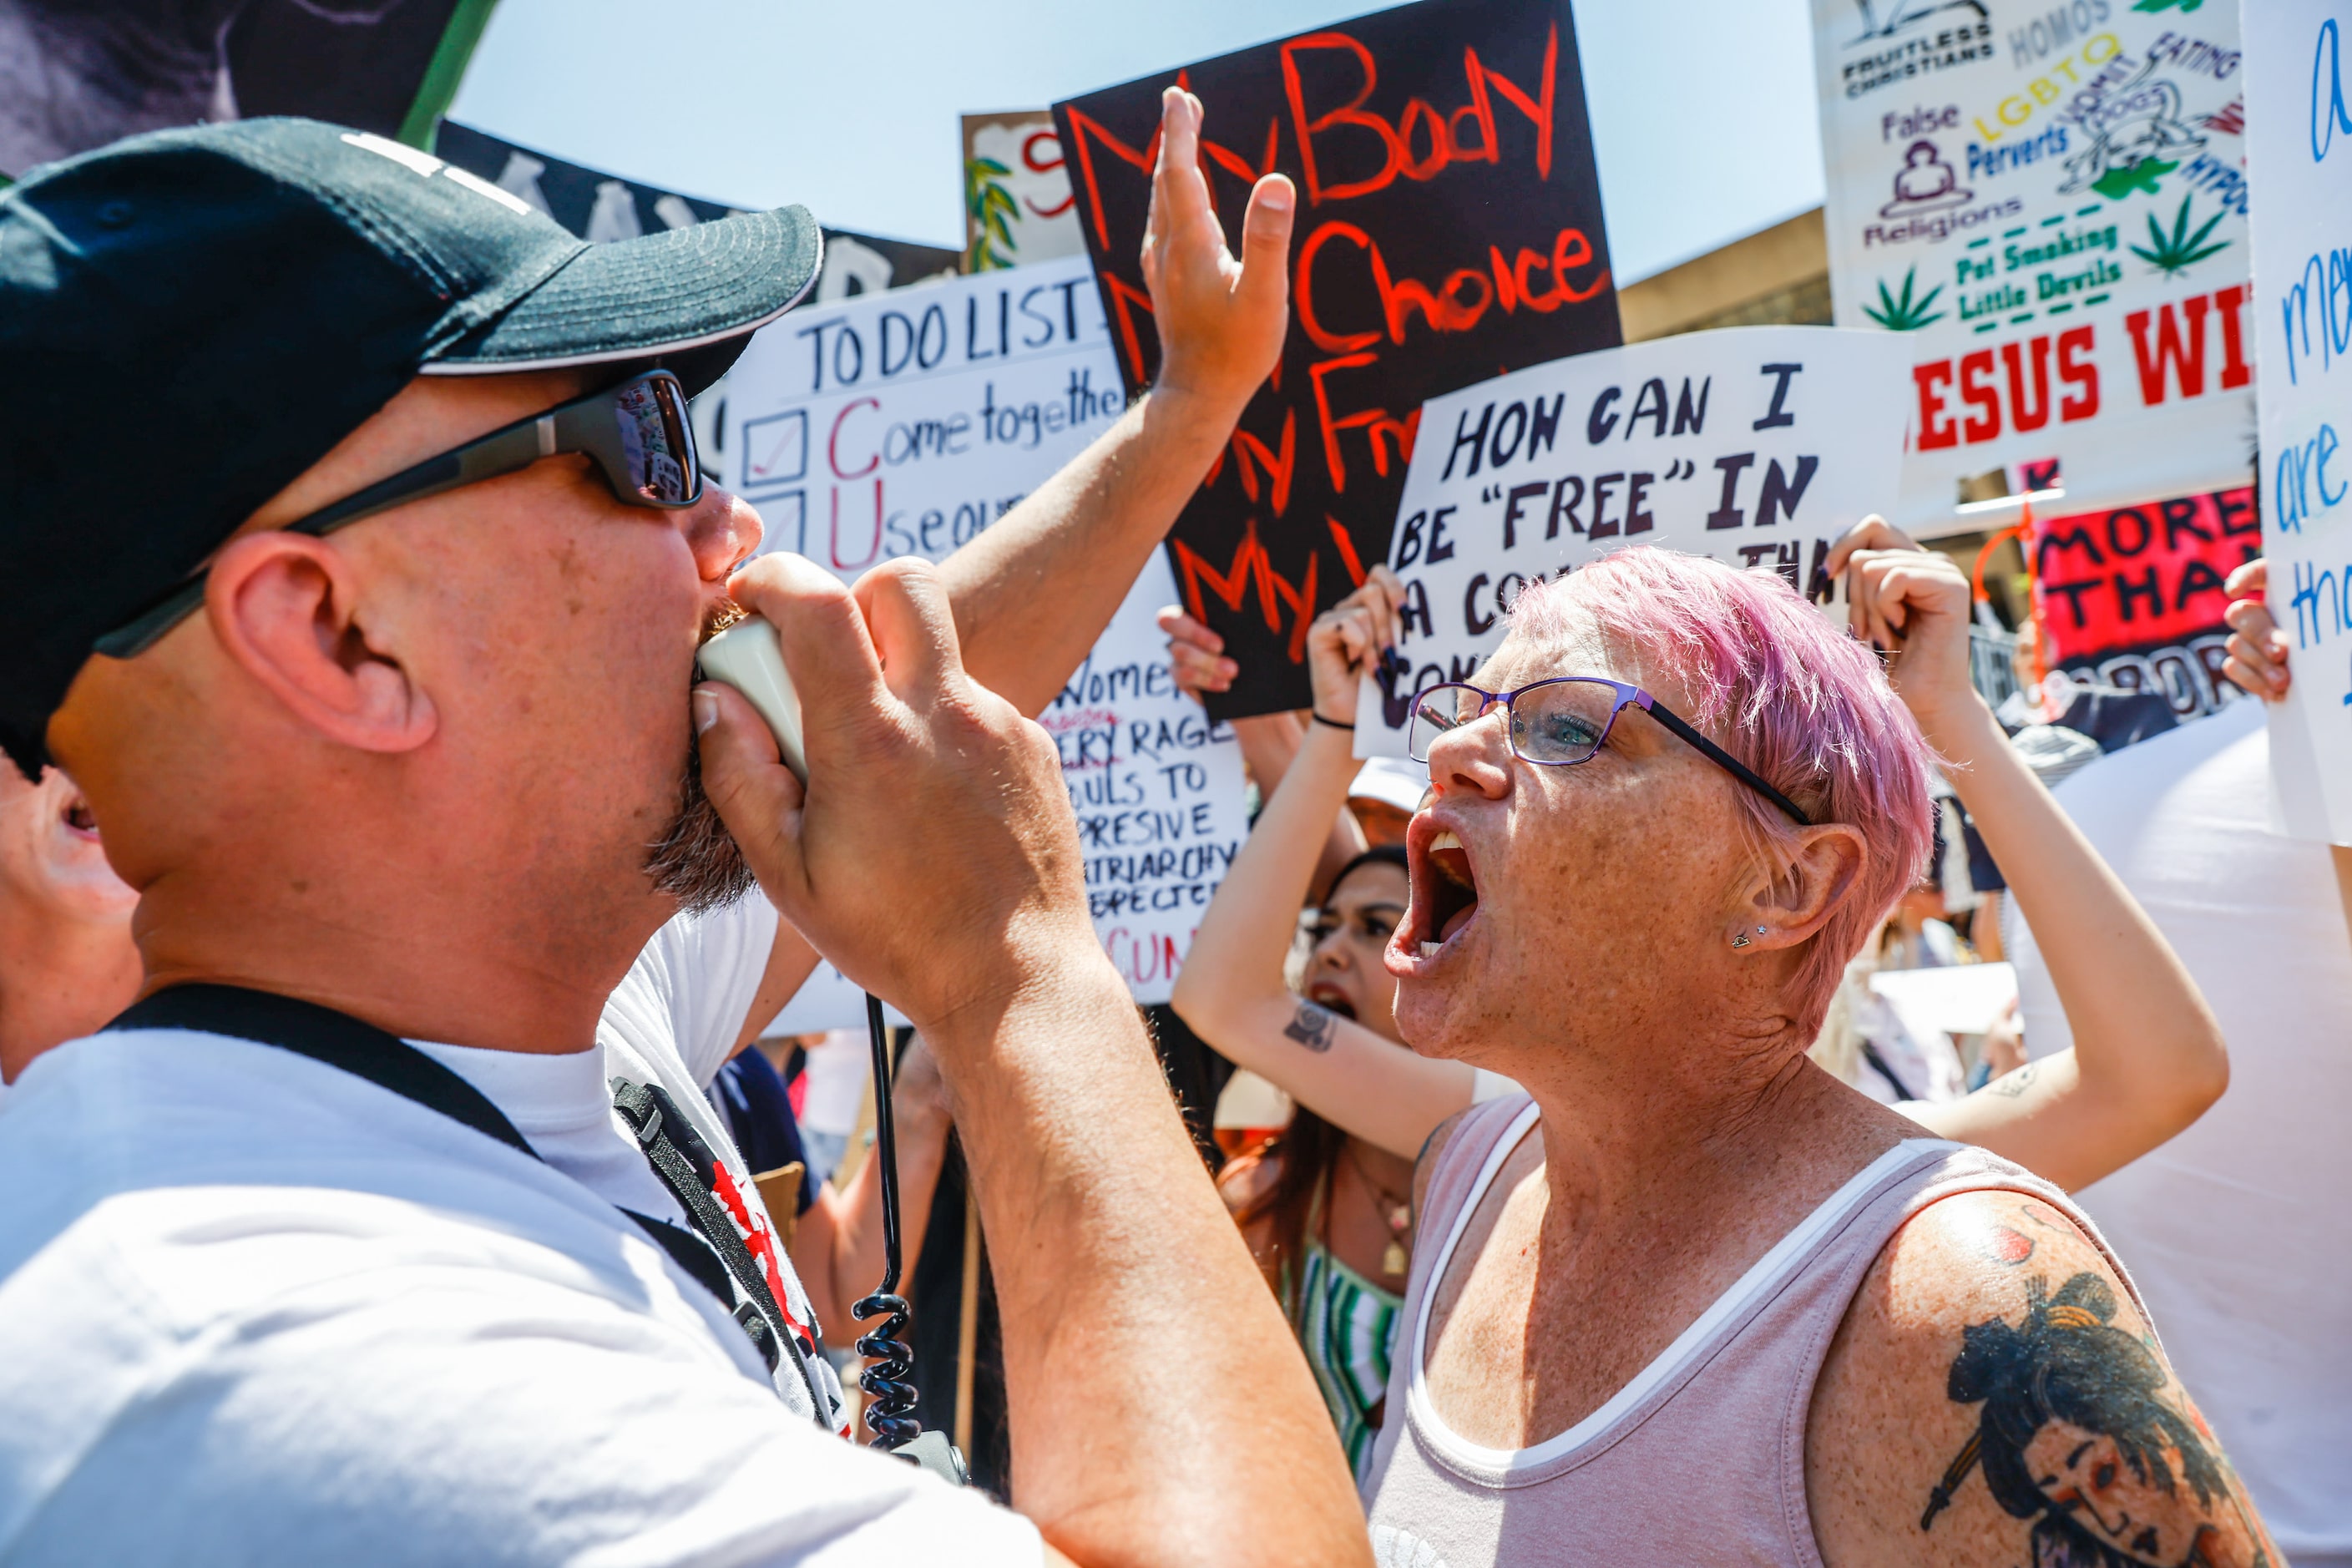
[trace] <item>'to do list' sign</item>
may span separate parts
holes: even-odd
[[[801,552],[851,581],[883,561],[915,553],[937,561],[971,542],[1110,426],[1126,406],[1087,263],[1074,258],[797,311],[759,332],[731,374],[724,424],[730,485],[759,507],[767,531],[763,549]],[[1247,830],[1238,743],[1173,686],[1154,613],[1177,596],[1163,557],[1153,556],[1087,661],[1039,719],[1056,742],[1079,831],[1096,930],[1139,1001],[1165,1002],[1201,915]],[[854,1026],[862,1016],[862,999],[847,983],[824,970],[785,1021],[793,1029]]]

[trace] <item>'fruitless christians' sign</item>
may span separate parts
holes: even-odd
[[[1566,0],[1429,0],[1191,66],[1057,104],[1055,112],[1121,372],[1130,393],[1150,384],[1159,350],[1140,264],[1163,88],[1181,84],[1205,104],[1202,166],[1228,235],[1237,238],[1249,189],[1269,171],[1288,173],[1302,195],[1290,258],[1292,313],[1282,359],[1174,529],[1168,551],[1183,606],[1220,632],[1243,671],[1231,692],[1210,701],[1220,719],[1307,705],[1304,641],[1307,624],[1385,557],[1423,399],[1526,365],[1619,343],[1620,332],[1570,15]]]
[[[1964,500],[2063,487],[2065,510],[2082,513],[2245,486],[2250,476],[2253,339],[2247,283],[2246,79],[2236,5],[2149,0],[1813,0],[1818,83],[1827,169],[1826,223],[1837,325],[1907,335],[1911,431],[1895,521],[1934,527]]]

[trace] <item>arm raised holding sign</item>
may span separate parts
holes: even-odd
[[[1205,701],[1204,693],[1228,690],[1240,667],[1223,653],[1223,639],[1208,626],[1170,605],[1157,614],[1158,626],[1167,636],[1171,671],[1178,688],[1195,699]],[[1249,773],[1264,800],[1271,798],[1303,744],[1310,725],[1307,712],[1270,712],[1229,721]],[[1367,837],[1353,813],[1344,808],[1335,815],[1310,885],[1309,898],[1321,900],[1338,873],[1368,848]]]
[[[2225,1044],[2201,994],[2153,922],[2011,748],[1968,676],[1969,584],[1956,565],[1873,517],[1843,538],[1828,558],[1829,572],[1846,574],[1854,632],[1895,655],[1891,681],[1948,768],[1949,778],[2007,875],[2012,895],[2036,933],[2075,1039],[2073,1048],[2018,1068],[1959,1100],[1902,1106],[1906,1113],[1940,1135],[1980,1144],[2069,1189],[2078,1189],[2135,1160],[2190,1125],[2221,1093],[2229,1079]]]
[[[1328,834],[1359,768],[1346,730],[1313,723],[1195,933],[1171,1004],[1193,1029],[1231,1060],[1259,1073],[1343,1131],[1410,1160],[1441,1121],[1471,1103],[1475,1072],[1463,1063],[1416,1056],[1399,1043],[1391,1005],[1396,984],[1381,966],[1378,952],[1402,911],[1402,900],[1351,908],[1319,934],[1317,961],[1301,996],[1286,984],[1283,963]],[[1400,583],[1385,566],[1375,566],[1364,585],[1313,624],[1307,642],[1317,713],[1345,725],[1354,721],[1360,675],[1393,640]],[[1350,873],[1332,889],[1335,900],[1361,873]],[[1391,871],[1401,892],[1404,876]]]

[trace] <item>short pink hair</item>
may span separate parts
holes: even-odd
[[[1773,571],[1740,571],[1708,558],[1648,546],[1622,549],[1555,581],[1529,584],[1512,605],[1510,631],[1538,638],[1565,632],[1571,616],[1591,616],[1605,637],[1633,647],[1649,668],[1673,675],[1690,694],[1696,710],[1683,716],[1804,808],[1813,821],[1843,823],[1861,832],[1866,850],[1855,886],[1815,938],[1797,974],[1793,1011],[1806,1030],[1817,1029],[1847,965],[1926,866],[1932,844],[1931,750],[1866,645],[1835,627]],[[1783,864],[1799,829],[1776,805],[1743,786],[1736,795],[1752,841],[1777,864]]]

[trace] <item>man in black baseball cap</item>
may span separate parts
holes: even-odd
[[[1042,705],[1101,627],[1275,359],[1284,330],[1289,183],[1262,181],[1232,258],[1198,168],[1198,102],[1170,92],[1149,265],[1166,353],[1160,386],[1049,486],[942,567],[893,563],[849,590],[794,556],[757,561],[757,514],[701,479],[683,400],[804,291],[819,260],[815,227],[797,208],[591,249],[478,180],[398,144],[306,121],[258,121],[144,137],[36,173],[0,199],[0,355],[24,395],[0,439],[0,741],[26,769],[52,755],[80,783],[139,908],[148,995],[105,1032],[49,1052],[13,1085],[0,1144],[0,1555],[14,1561],[827,1561],[883,1547],[954,1562],[1362,1561],[1367,1540],[1314,1389],[1170,1106],[1133,1009],[1087,923],[1076,839],[1050,742],[1017,710]],[[665,920],[743,889],[753,872],[794,927],[922,1027],[951,1087],[997,1272],[1021,1518],[845,1442],[803,1296],[698,1116],[674,1049],[618,1060],[595,1042],[604,999]],[[807,790],[734,692],[688,686],[698,640],[739,603],[776,623],[806,710]]]
[[[820,263],[820,231],[804,208],[792,207],[608,247],[588,245],[479,177],[386,138],[300,121],[268,120],[158,134],[51,167],[17,189],[0,235],[0,362],[38,377],[42,395],[22,401],[0,438],[0,477],[13,516],[0,541],[0,746],[30,775],[42,759],[44,725],[100,637],[153,606],[260,508],[414,379],[666,363],[689,395],[722,374],[755,328],[789,310],[807,293]]]

